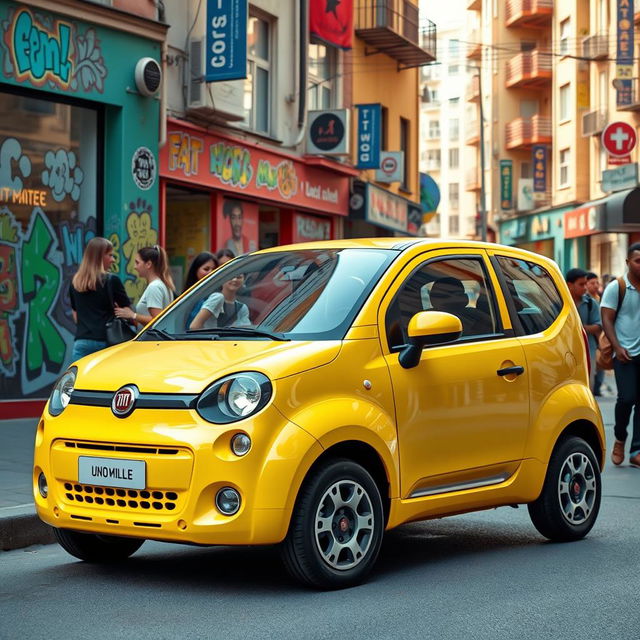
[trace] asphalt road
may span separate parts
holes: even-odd
[[[505,639],[634,639],[640,638],[640,594],[636,576],[640,563],[640,469],[608,467],[603,479],[604,497],[599,520],[588,538],[577,543],[555,544],[544,542],[530,523],[526,507],[509,508],[408,525],[387,534],[375,573],[366,585],[339,592],[322,593],[300,588],[285,575],[274,548],[200,548],[148,542],[124,565],[101,567],[79,562],[54,545],[0,553],[0,639],[19,639],[220,638],[335,638],[341,640],[362,638]]]

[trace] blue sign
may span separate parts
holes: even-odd
[[[240,79],[246,78],[247,52],[248,0],[207,0],[205,67],[205,82],[211,82]]]
[[[547,150],[545,146],[541,145],[534,145],[532,149],[533,175],[533,191],[537,193],[543,193],[547,191]]]
[[[440,190],[437,184],[430,175],[424,173],[420,173],[420,200],[423,212],[426,213],[435,212],[440,202],[441,197]]]
[[[617,32],[616,61],[616,83],[617,95],[616,100],[617,106],[625,106],[633,103],[633,85],[632,81],[634,61],[634,17],[633,0],[617,0],[617,14],[616,18]]]
[[[377,169],[380,165],[381,139],[381,115],[382,113],[381,104],[361,104],[356,106],[358,110],[357,149],[357,158],[356,167],[359,169]]]

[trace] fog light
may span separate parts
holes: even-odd
[[[240,504],[240,495],[234,488],[226,487],[217,492],[215,501],[218,509],[223,515],[233,515],[239,510]]]
[[[238,433],[233,436],[231,440],[231,448],[234,454],[240,457],[246,455],[249,451],[251,447],[251,440],[249,436],[243,433]]]
[[[40,494],[43,498],[47,498],[48,492],[48,488],[47,481],[45,475],[41,472],[38,477],[38,489]]]

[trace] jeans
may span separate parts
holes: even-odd
[[[74,342],[72,354],[72,361],[73,361],[90,354],[108,347],[106,341],[101,341],[89,339],[76,339]]]
[[[634,410],[633,423],[633,434],[630,449],[630,457],[640,453],[640,355],[633,357],[630,363],[620,363],[615,357],[613,360],[615,376],[618,392],[617,401],[615,407],[615,424],[614,428],[615,438],[620,441],[625,441],[627,436],[627,430],[632,410]]]

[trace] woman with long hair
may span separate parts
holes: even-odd
[[[236,299],[239,291],[244,285],[244,274],[235,274],[232,278],[222,284],[221,290],[213,293],[206,299],[190,324],[188,328],[192,330],[233,326],[242,327],[251,325],[248,306]]]
[[[235,258],[236,257],[233,251],[227,248],[222,248],[215,254],[215,258],[217,261],[219,266]]]
[[[173,299],[173,292],[175,288],[169,269],[168,258],[164,249],[157,245],[141,248],[136,254],[134,267],[139,276],[147,280],[147,286],[136,307],[135,311],[129,308],[116,305],[115,313],[117,317],[132,321],[143,326],[147,324],[163,310]]]
[[[123,285],[117,275],[107,273],[115,260],[112,243],[104,237],[93,237],[86,246],[81,263],[70,285],[70,298],[73,317],[76,324],[76,333],[72,355],[73,360],[107,347],[105,325],[114,315],[112,301],[124,308],[130,303]]]
[[[215,256],[211,252],[205,251],[198,254],[193,260],[190,265],[184,287],[184,291],[188,290],[188,289],[216,268],[218,267],[218,262]]]

